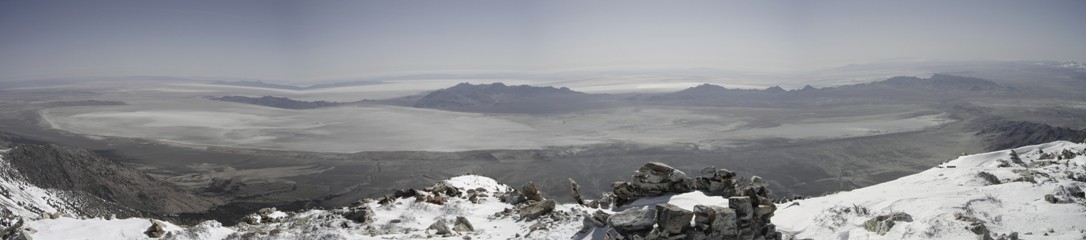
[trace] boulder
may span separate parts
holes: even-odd
[[[361,206],[359,207],[354,207],[350,208],[342,214],[345,219],[351,220],[357,223],[364,224],[368,224],[374,222],[376,215],[374,211],[368,207]]]
[[[608,219],[608,225],[621,232],[635,232],[651,230],[656,221],[656,216],[657,214],[655,208],[645,207],[640,208],[631,208],[611,215]]]
[[[530,219],[534,219],[551,212],[554,210],[557,204],[554,200],[546,200],[532,203],[522,206],[518,208],[518,212],[521,218]]]
[[[586,202],[583,198],[580,192],[579,187],[579,186],[574,179],[570,178],[568,178],[569,181],[571,185],[571,194],[575,201],[579,204],[585,206],[587,206]]]
[[[665,164],[657,162],[651,162],[644,165],[635,173],[634,178],[635,181],[641,183],[662,183],[666,181],[673,181],[672,175],[677,171],[685,177],[685,174]]]
[[[886,215],[877,216],[874,218],[870,219],[864,223],[864,229],[871,232],[874,232],[880,235],[884,235],[889,232],[892,227],[894,226],[896,221],[912,222],[912,218],[911,215],[901,212],[897,212]]]
[[[661,230],[661,232],[670,235],[680,234],[685,230],[690,227],[690,223],[694,215],[691,211],[683,209],[675,205],[664,203],[666,204],[659,204],[655,206],[657,214],[656,223]]]
[[[150,227],[143,233],[150,238],[158,238],[162,237],[166,234],[165,227],[166,229],[166,224],[160,221],[151,219],[151,223],[152,223]]]
[[[458,188],[451,186],[444,182],[439,182],[433,186],[426,189],[428,191],[434,194],[438,195],[442,195],[452,197],[458,197],[462,194]]]
[[[534,182],[530,182],[523,186],[522,185],[521,191],[523,195],[528,199],[526,200],[535,201],[543,201],[544,199],[542,195],[539,191]]]
[[[1061,202],[1060,199],[1059,199],[1052,194],[1046,194],[1044,197],[1045,201],[1052,203],[1059,203]]]
[[[603,227],[607,225],[608,219],[611,215],[601,210],[598,210],[592,214],[584,216],[583,224],[583,228],[587,230],[592,228]]]
[[[427,230],[434,230],[435,234],[445,236],[450,235],[453,233],[452,232],[448,227],[444,219],[440,219],[428,227]]]
[[[454,230],[458,232],[471,232],[475,231],[474,227],[473,226],[466,218],[462,216],[458,216],[454,224],[453,230]]]
[[[707,233],[707,237],[711,239],[719,239],[727,237],[733,237],[737,235],[737,215],[734,209],[717,206],[695,205],[693,213],[694,213],[695,230]]]

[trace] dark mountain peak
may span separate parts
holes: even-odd
[[[706,83],[700,85],[682,90],[675,93],[680,94],[715,94],[724,92],[730,90],[722,86]]]
[[[283,97],[266,96],[258,97],[236,96],[223,96],[221,97],[210,97],[211,100],[233,102],[249,104],[286,109],[308,109],[338,106],[342,103],[335,102],[319,101],[301,101]]]
[[[788,91],[784,89],[779,86],[775,86],[771,87],[764,90],[771,93],[781,93],[786,92]]]
[[[878,84],[899,85],[913,85],[923,83],[924,79],[912,76],[895,76],[897,77],[892,77],[882,81],[874,82]]]
[[[448,92],[467,93],[471,92],[481,94],[536,94],[559,93],[565,93],[584,94],[565,87],[557,88],[549,86],[512,85],[508,85],[498,82],[487,84],[473,84],[464,82],[449,88],[437,90],[435,92]]]
[[[442,109],[458,111],[527,113],[546,112],[563,112],[568,107],[546,106],[557,102],[588,98],[590,94],[574,91],[566,87],[558,88],[547,86],[509,85],[498,82],[488,84],[478,84],[462,83],[449,88],[437,90],[427,94],[415,102],[414,107]]]
[[[805,91],[815,90],[818,89],[810,85],[806,85],[800,90]]]
[[[874,85],[933,90],[963,90],[970,91],[993,90],[1006,90],[1007,88],[989,80],[979,78],[936,73],[928,78],[921,78],[909,76],[903,76],[893,77],[885,80],[872,83]]]

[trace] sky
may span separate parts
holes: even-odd
[[[151,75],[158,76],[193,76],[299,82],[424,73],[489,72],[536,72],[603,69],[707,68],[752,71],[794,71],[894,60],[1029,60],[1086,61],[1086,1],[565,1],[435,1],[227,0],[144,1],[128,0],[77,1],[38,1],[0,0],[0,81],[74,77]]]

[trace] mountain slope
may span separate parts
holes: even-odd
[[[1008,150],[964,156],[923,172],[869,187],[818,197],[760,206],[766,193],[761,178],[754,177],[748,182],[723,169],[706,169],[694,178],[660,163],[650,163],[635,172],[631,182],[620,182],[600,200],[578,200],[582,203],[557,204],[540,195],[533,183],[515,189],[483,176],[467,175],[443,181],[424,189],[403,189],[379,199],[364,199],[349,207],[291,212],[263,209],[246,217],[237,226],[223,226],[213,220],[185,227],[147,219],[28,219],[26,225],[39,232],[22,231],[37,239],[68,239],[90,229],[109,229],[92,236],[120,239],[146,239],[148,234],[169,239],[415,239],[424,238],[447,239],[577,239],[683,237],[700,239],[714,233],[753,234],[752,238],[776,239],[783,232],[783,239],[1019,239],[1080,239],[1086,236],[1086,197],[1082,190],[1086,184],[1086,144],[1058,141]],[[574,196],[580,196],[576,184],[572,182]],[[758,222],[763,217],[772,221]]]
[[[85,149],[55,145],[18,144],[2,154],[9,165],[27,182],[41,188],[63,190],[69,192],[87,195],[143,212],[166,214],[205,211],[216,204],[209,199],[196,196],[173,185],[151,177],[138,170],[124,166]]]
[[[1023,162],[1016,164],[1008,150],[964,156],[923,172],[869,187],[830,195],[779,204],[777,214],[773,219],[781,231],[801,238],[824,239],[970,239],[987,234],[993,237],[1016,234],[1026,238],[1079,239],[1086,236],[1082,231],[1086,225],[1086,211],[1082,191],[1086,186],[1086,157],[1080,156],[1086,153],[1086,145],[1061,141],[1013,149]],[[896,221],[881,235],[864,228],[878,229],[878,222],[865,226],[869,219],[904,212],[912,221]]]

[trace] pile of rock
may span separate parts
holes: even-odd
[[[669,193],[685,193],[694,190],[694,181],[688,178],[685,173],[662,163],[652,162],[646,164],[636,171],[631,182],[616,182],[612,184],[615,204],[619,206],[643,197],[660,196]]]
[[[653,207],[630,208],[612,215],[599,211],[584,217],[582,231],[587,232],[595,228],[607,228],[606,238],[615,239],[781,239],[781,235],[770,221],[776,208],[768,196],[769,192],[761,178],[753,177],[750,184],[745,186],[739,185],[734,173],[725,169],[709,168],[702,171],[702,175],[693,179],[687,178],[685,173],[662,163],[647,163],[636,172],[631,182],[618,182],[614,184],[613,196],[617,207],[644,197],[658,196],[671,193],[685,193],[697,190],[703,191],[707,195],[727,197],[729,206],[696,205],[692,211],[670,204],[658,204]]]

